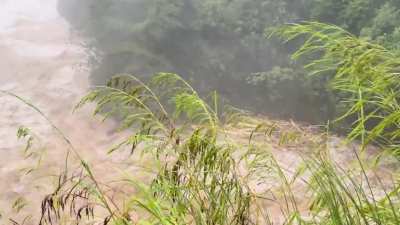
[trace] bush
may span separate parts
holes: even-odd
[[[294,118],[298,120],[302,120],[317,123],[320,121],[326,121],[334,116],[334,109],[335,103],[328,88],[324,86],[327,83],[324,79],[307,76],[305,71],[301,68],[294,69],[292,68],[288,68],[274,67],[271,71],[256,73],[248,78],[248,82],[259,88],[255,98],[259,101],[264,103],[266,108],[264,110],[284,118]]]

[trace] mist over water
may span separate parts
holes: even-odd
[[[60,17],[57,11],[57,0],[0,0],[0,32],[6,32],[12,30],[17,23],[26,20],[33,22],[48,22],[48,21],[60,18]]]

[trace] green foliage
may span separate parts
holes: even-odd
[[[246,80],[251,74],[269,70],[275,64],[281,64],[286,61],[286,55],[276,49],[277,44],[273,41],[266,41],[264,35],[265,28],[289,21],[296,16],[290,10],[290,2],[273,0],[221,0],[217,1],[213,0],[200,1],[196,0],[150,0],[104,1],[83,0],[75,3],[75,8],[87,8],[83,15],[81,20],[76,20],[77,14],[76,10],[70,12],[70,17],[65,13],[74,26],[94,40],[88,43],[94,53],[92,80],[96,84],[102,84],[108,80],[111,74],[127,73],[132,74],[140,74],[141,78],[148,77],[160,71],[166,71],[180,74],[194,86],[202,94],[216,90],[225,98],[229,98],[232,103],[242,103],[249,99],[253,94],[251,87],[247,84]],[[65,0],[59,4],[67,4]],[[242,90],[239,94],[235,89]],[[255,104],[248,104],[249,107]]]
[[[400,9],[396,8],[389,2],[385,4],[377,11],[376,16],[372,21],[371,26],[365,27],[361,30],[361,35],[371,38],[372,40],[376,40],[380,43],[392,49],[398,50],[398,44],[399,39],[398,30],[400,29],[400,25],[398,22],[400,18]]]
[[[313,201],[310,207],[315,221],[311,224],[341,224],[350,225],[373,224],[399,224],[399,212],[398,195],[393,193],[399,192],[395,186],[393,192],[384,190],[382,195],[379,193],[375,186],[371,185],[372,181],[376,179],[381,181],[379,177],[368,177],[365,169],[365,165],[360,161],[358,161],[357,173],[362,175],[357,176],[354,168],[347,170],[338,165],[335,165],[330,159],[325,156],[320,156],[310,161],[307,161],[308,168],[312,174],[310,182],[310,187],[312,191]],[[355,152],[354,156],[359,160],[359,156]]]
[[[150,182],[143,184],[131,177],[136,174],[128,174],[125,179],[119,181],[126,189],[112,188],[112,183],[102,183],[98,181],[94,172],[89,164],[75,152],[81,167],[76,171],[67,170],[60,174],[56,190],[43,199],[40,224],[71,223],[97,223],[121,225],[144,224],[182,225],[187,224],[209,225],[214,224],[280,224],[289,225],[300,224],[315,225],[326,224],[339,225],[398,224],[400,204],[398,183],[392,183],[386,190],[378,177],[370,177],[370,171],[355,152],[355,158],[358,163],[355,167],[345,168],[337,165],[328,157],[329,149],[325,149],[326,143],[313,143],[316,149],[304,158],[304,164],[289,174],[266,148],[253,143],[254,137],[261,135],[271,136],[277,134],[281,145],[295,142],[300,134],[294,134],[278,131],[279,127],[273,124],[262,124],[256,125],[250,136],[247,144],[240,144],[225,138],[223,119],[219,119],[215,107],[211,107],[181,78],[174,74],[160,73],[146,84],[133,76],[124,75],[113,78],[107,86],[99,87],[84,97],[78,107],[90,102],[96,103],[95,114],[106,115],[111,112],[120,118],[121,124],[127,123],[129,115],[138,115],[136,121],[124,129],[132,128],[134,138],[139,134],[147,135],[148,144],[137,149],[144,151],[155,160],[154,175],[149,176]],[[290,27],[280,30],[281,34],[295,34],[301,26],[324,28],[338,35],[345,31],[326,25],[312,23]],[[301,209],[294,189],[298,185],[304,186],[310,191],[299,194],[310,198],[308,209]],[[271,214],[264,206],[269,204],[278,204],[281,210],[280,216]],[[265,192],[254,191],[254,184],[266,184],[271,183],[275,184]],[[14,205],[17,210],[24,205],[22,200],[17,200]],[[28,134],[24,128],[18,133],[23,136]],[[180,117],[178,112],[184,113],[185,117]],[[373,183],[371,179],[379,180]],[[133,192],[128,188],[135,188]]]
[[[95,101],[97,105],[96,113],[105,110],[109,112],[116,112],[116,108],[122,109],[121,105],[126,107],[122,110],[118,110],[124,128],[133,127],[135,122],[139,122],[140,126],[134,127],[140,131],[133,136],[146,135],[151,144],[158,143],[157,151],[160,156],[165,155],[169,148],[168,155],[175,160],[164,162],[157,176],[153,181],[150,190],[145,191],[152,193],[158,199],[148,196],[142,200],[137,199],[133,202],[148,211],[152,218],[148,222],[156,220],[162,224],[187,224],[188,216],[205,224],[241,224],[248,219],[249,207],[248,193],[235,173],[236,162],[231,156],[232,149],[228,146],[223,147],[216,144],[218,120],[212,108],[207,105],[187,83],[175,74],[162,73],[155,76],[149,83],[153,88],[143,83],[131,76],[119,76],[112,79],[107,87],[101,87],[85,97],[79,106],[89,101]],[[185,139],[182,136],[186,125],[176,126],[183,112],[189,125],[197,124],[197,126],[190,137]],[[163,92],[163,99],[170,94],[169,99],[175,109],[175,113],[167,113],[159,95],[155,94],[159,89],[168,91]],[[158,201],[168,205],[168,211],[163,214]],[[137,146],[138,139],[134,138],[133,149]],[[111,108],[106,107],[106,103],[112,103]],[[134,119],[129,117],[135,115]]]
[[[132,153],[137,148],[144,150],[154,156],[160,166],[156,170],[156,175],[147,188],[135,185],[145,195],[140,198],[136,193],[133,197],[123,196],[132,199],[125,208],[129,210],[141,210],[150,215],[141,220],[141,224],[186,224],[193,220],[200,224],[250,224],[250,202],[253,197],[243,179],[238,173],[239,162],[233,158],[233,153],[238,150],[227,144],[217,144],[217,136],[222,132],[216,110],[208,105],[187,82],[176,74],[161,73],[156,75],[146,84],[133,76],[127,75],[117,76],[110,80],[107,86],[98,87],[83,98],[77,106],[78,108],[89,102],[93,102],[97,105],[93,113],[103,115],[105,119],[113,115],[119,118],[122,124],[121,129],[131,129],[134,133],[122,143],[117,145],[111,152],[121,148],[125,145],[130,145]],[[129,224],[128,218],[123,217],[126,213],[111,209],[107,198],[96,180],[87,163],[82,163],[86,175],[73,182],[67,182],[61,185],[55,193],[45,200],[44,218],[43,222],[50,221],[53,216],[60,218],[60,210],[53,202],[62,202],[61,205],[74,205],[79,204],[67,198],[70,194],[83,189],[85,199],[92,201],[87,195],[95,195],[98,200],[111,214],[103,220],[113,222],[117,224]],[[86,210],[91,213],[94,203],[88,202]],[[129,179],[128,183],[137,183]],[[86,213],[89,219],[91,214]]]
[[[101,114],[106,119],[114,116],[121,119],[121,124],[119,130],[133,129],[138,131],[111,150],[111,152],[117,149],[123,145],[130,145],[133,152],[138,145],[143,142],[157,144],[163,143],[162,146],[168,145],[170,141],[179,142],[179,138],[178,133],[188,128],[184,125],[178,128],[176,124],[181,118],[183,113],[188,123],[195,123],[204,128],[206,133],[214,134],[218,121],[215,111],[204,102],[199,96],[197,92],[180,77],[174,74],[166,73],[159,73],[150,80],[147,85],[134,76],[126,75],[116,76],[110,80],[106,86],[101,86],[84,97],[77,107],[78,108],[89,102],[96,102],[97,107],[94,111],[94,115]],[[168,112],[168,108],[175,108],[174,112]]]
[[[274,106],[273,109],[264,109],[267,111],[282,115],[286,115],[286,117],[295,117],[310,121],[316,122],[329,119],[333,106],[336,103],[331,100],[330,94],[324,85],[326,81],[323,79],[318,79],[314,77],[307,76],[304,70],[300,68],[294,69],[290,68],[274,67],[271,71],[256,73],[248,78],[248,82],[259,87],[259,92],[256,98],[262,99],[266,103],[266,107]],[[319,108],[314,105],[320,106]]]
[[[69,166],[60,176],[56,190],[43,199],[40,224],[51,224],[67,217],[72,222],[101,222],[106,225],[151,224],[175,225],[186,224],[279,224],[340,225],[399,224],[400,196],[397,180],[384,189],[379,176],[371,178],[371,173],[355,151],[356,167],[343,168],[327,156],[329,152],[324,142],[314,143],[311,153],[303,158],[305,164],[289,175],[267,149],[254,144],[255,136],[278,134],[280,146],[299,140],[299,133],[276,132],[277,126],[268,124],[256,125],[245,145],[225,138],[224,121],[236,122],[244,117],[234,110],[232,114],[227,115],[220,111],[216,94],[205,100],[184,78],[172,73],[160,73],[145,81],[130,75],[114,76],[107,85],[97,87],[81,100],[77,108],[89,103],[95,103],[94,114],[120,121],[120,130],[131,132],[130,136],[108,151],[115,154],[117,150],[141,151],[155,161],[154,174],[149,176],[150,182],[142,184],[129,176],[120,182],[134,188],[135,192],[121,191],[116,199],[106,191],[119,192],[110,188],[111,184],[100,184],[91,168],[56,127],[80,163],[79,173],[69,172]],[[343,1],[318,0],[300,1],[314,7],[298,9],[286,1],[224,1],[165,0],[143,1],[101,1],[92,1],[88,16],[99,19],[92,24],[86,24],[88,33],[96,38],[94,45],[102,51],[104,59],[111,60],[113,67],[106,74],[117,72],[145,72],[146,77],[154,70],[168,67],[173,71],[181,71],[204,91],[202,80],[218,85],[230,85],[228,77],[236,76],[243,80],[252,74],[248,81],[263,88],[267,101],[272,103],[294,100],[309,104],[323,102],[331,97],[325,89],[327,79],[340,102],[338,111],[344,113],[337,121],[347,120],[351,122],[350,140],[358,139],[362,141],[361,151],[369,144],[375,143],[399,152],[399,140],[400,110],[398,102],[400,87],[399,74],[400,62],[397,53],[376,43],[395,48],[400,31],[397,25],[398,11],[391,6],[399,7],[396,1],[359,0]],[[347,27],[350,32],[336,26],[313,22],[287,25],[278,29],[274,33],[288,40],[296,40],[304,43],[293,55],[293,59],[307,61],[306,70],[321,79],[309,80],[304,71],[288,67],[286,61],[281,59],[281,52],[267,56],[264,50],[279,51],[276,47],[270,49],[272,41],[266,44],[261,41],[264,28],[309,13],[314,17]],[[309,191],[300,195],[310,197],[306,210],[301,208],[293,190],[297,185],[305,186]],[[264,205],[279,204],[283,220],[275,222]],[[262,184],[270,182],[276,184],[265,193],[258,193],[253,188],[254,183]],[[28,129],[20,129],[18,136],[29,137]],[[271,65],[266,66],[259,62],[271,58]],[[291,111],[299,106],[291,103],[293,108],[280,108]],[[15,206],[19,211],[22,201],[17,200]],[[249,63],[237,63],[247,56]],[[132,217],[132,213],[138,213],[139,220]],[[24,101],[46,118],[41,111]]]
[[[351,118],[354,119],[353,128],[349,135],[351,140],[360,138],[365,145],[371,142],[375,142],[383,144],[398,152],[398,130],[399,124],[398,115],[400,111],[398,101],[400,80],[398,75],[400,62],[398,55],[390,51],[379,45],[358,38],[338,27],[319,23],[306,23],[285,26],[277,30],[277,34],[288,40],[301,36],[305,36],[306,40],[304,44],[293,56],[294,59],[308,55],[317,56],[305,67],[315,74],[320,74],[329,71],[335,74],[331,82],[331,86],[342,95],[342,103],[345,113],[339,119]]]
[[[289,22],[305,20],[326,22],[340,26],[348,30],[354,35],[363,37],[392,49],[398,49],[400,33],[399,22],[399,4],[392,0],[350,0],[346,1],[328,0],[301,0],[297,1],[281,0],[123,0],[87,0],[81,1],[61,0],[61,9],[73,25],[93,40],[88,43],[93,51],[93,69],[92,77],[95,84],[102,84],[109,79],[112,74],[127,73],[148,77],[160,71],[166,71],[180,74],[186,79],[201,93],[207,93],[216,90],[235,105],[272,114],[316,122],[333,118],[336,103],[326,87],[326,79],[312,81],[313,85],[301,94],[305,106],[292,110],[293,102],[299,102],[298,97],[291,92],[283,92],[280,84],[275,88],[272,84],[280,79],[265,79],[261,82],[246,82],[246,80],[257,80],[260,74],[277,73],[276,67],[294,69],[291,80],[299,83],[298,87],[309,87],[309,78],[304,77],[304,73],[298,70],[298,65],[291,65],[288,59],[289,52],[296,43],[281,45],[273,38],[264,40],[264,30]],[[316,91],[321,98],[309,98]],[[279,101],[276,95],[280,96],[288,102]],[[288,78],[287,71],[282,71],[284,77]],[[287,111],[291,113],[281,113],[275,111]]]
[[[323,22],[331,23],[342,27],[348,30],[352,33],[379,42],[379,43],[392,48],[396,48],[396,44],[399,40],[395,38],[396,28],[400,26],[399,19],[399,5],[396,1],[388,0],[356,0],[344,1],[322,0],[311,0],[309,4],[311,15],[311,19]]]

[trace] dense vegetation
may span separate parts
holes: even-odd
[[[120,125],[118,130],[130,135],[109,150],[109,154],[120,154],[125,151],[138,158],[136,167],[146,176],[142,179],[130,171],[125,171],[124,177],[105,184],[93,168],[67,138],[40,110],[22,98],[7,92],[40,113],[62,137],[68,146],[68,153],[61,172],[55,180],[56,188],[43,199],[38,224],[186,225],[243,225],[266,224],[301,225],[400,225],[400,189],[396,162],[386,178],[375,174],[387,152],[395,159],[400,154],[400,106],[398,102],[400,94],[400,13],[398,0],[303,0],[299,1],[283,0],[87,0],[83,1],[62,1],[60,7],[74,26],[89,38],[88,47],[93,53],[93,79],[96,86],[80,101],[75,110],[90,104],[94,107],[94,115],[117,121]],[[335,160],[329,147],[330,125],[311,137],[303,134],[309,131],[296,127],[295,131],[288,130],[272,122],[257,119],[255,115],[231,106],[226,102],[233,103],[266,105],[257,108],[266,112],[316,121],[334,118],[333,125],[343,122],[347,124],[348,140],[358,142],[346,164]],[[301,143],[306,150],[299,158],[299,164],[287,169],[272,153],[276,146],[288,146],[293,143]],[[248,137],[245,141],[230,136],[229,130],[246,126]],[[371,144],[379,147],[380,154],[373,159],[363,156]],[[28,138],[27,153],[33,141],[28,129],[19,129],[18,138]],[[14,224],[24,224],[32,217],[20,220],[9,220]],[[306,19],[330,23],[299,22]],[[17,201],[12,207],[23,208],[23,204]],[[277,138],[278,144],[271,144]]]
[[[102,84],[108,80],[111,74],[128,73],[147,77],[159,71],[165,71],[180,74],[203,94],[216,90],[224,97],[234,104],[239,106],[286,117],[294,117],[314,122],[327,120],[341,113],[337,106],[337,96],[331,93],[328,87],[326,77],[310,79],[303,69],[301,60],[295,63],[289,60],[289,52],[297,44],[280,45],[278,40],[274,38],[265,41],[265,30],[287,22],[296,22],[306,20],[314,20],[339,25],[352,33],[395,50],[399,48],[400,32],[400,14],[398,0],[351,0],[347,1],[321,0],[187,0],[92,0],[77,1],[65,0],[60,3],[61,10],[72,23],[75,28],[87,35],[94,56],[92,63],[96,66],[92,76],[95,84]]]
[[[338,103],[338,107],[342,107],[343,114],[337,120],[350,119],[353,126],[349,136],[352,140],[360,138],[363,144],[368,144],[372,140],[376,144],[382,144],[390,147],[398,152],[398,133],[399,123],[398,119],[399,108],[398,101],[400,82],[399,74],[400,58],[396,53],[376,44],[357,38],[350,33],[338,27],[314,22],[300,25],[284,27],[277,30],[277,33],[288,40],[292,40],[302,35],[306,35],[305,44],[293,55],[294,59],[311,55],[313,59],[305,67],[311,71],[313,75],[319,75],[334,74],[330,81],[332,88],[342,100]]]
[[[374,224],[395,225],[400,223],[399,185],[394,174],[389,181],[377,177],[361,156],[367,144],[375,142],[396,152],[399,148],[398,143],[399,108],[397,101],[399,94],[398,72],[400,61],[396,54],[382,46],[360,39],[339,27],[314,22],[282,26],[273,33],[289,41],[301,37],[305,42],[292,57],[310,58],[306,67],[315,74],[326,75],[325,71],[332,71],[333,89],[342,92],[347,111],[340,119],[352,116],[355,123],[348,139],[361,138],[361,148],[353,151],[355,164],[339,165],[330,158],[325,137],[306,146],[309,151],[303,158],[303,164],[288,173],[278,162],[265,145],[259,145],[255,139],[260,136],[278,135],[285,142],[291,142],[297,139],[271,124],[254,124],[253,130],[245,144],[229,139],[226,133],[227,126],[236,126],[244,123],[250,126],[252,118],[229,106],[221,112],[217,95],[211,95],[210,100],[205,100],[179,75],[168,73],[158,73],[146,82],[130,75],[115,76],[105,85],[95,89],[82,99],[77,108],[89,103],[96,103],[95,113],[108,118],[115,116],[120,119],[120,130],[132,131],[131,135],[109,152],[117,155],[119,150],[128,150],[135,155],[149,156],[144,158],[146,164],[152,163],[152,169],[146,180],[137,181],[131,173],[117,183],[123,183],[123,189],[115,188],[112,183],[101,184],[90,166],[72,146],[70,154],[81,163],[81,169],[75,170],[66,169],[60,176],[56,190],[43,200],[40,224],[69,223],[96,223],[124,225],[133,224],[160,224],[165,225],[196,224],[200,225],[223,224],[254,224],[361,225]],[[280,211],[268,212],[268,205],[279,204]],[[305,186],[304,192],[296,193],[294,189],[299,186]],[[263,192],[256,188],[261,184],[267,186]]]

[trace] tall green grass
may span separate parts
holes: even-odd
[[[120,224],[285,224],[398,224],[400,205],[397,184],[391,182],[391,190],[386,190],[378,184],[371,185],[370,179],[378,179],[367,174],[366,167],[355,151],[354,158],[358,163],[356,168],[342,168],[329,158],[323,143],[308,156],[304,158],[304,166],[292,173],[288,173],[268,150],[257,145],[252,139],[256,134],[273,135],[272,126],[255,126],[247,144],[239,144],[226,139],[222,121],[232,121],[226,118],[235,116],[236,121],[247,116],[232,113],[219,118],[215,108],[210,106],[185,82],[176,74],[157,74],[149,83],[144,83],[131,76],[117,76],[105,87],[99,87],[83,99],[79,107],[88,102],[93,102],[97,105],[95,112],[107,117],[113,115],[119,118],[122,124],[121,129],[132,129],[136,133],[108,152],[115,154],[117,149],[127,149],[134,155],[138,150],[154,156],[159,166],[155,168],[156,173],[149,182],[137,181],[132,174],[121,181],[137,191],[122,194],[123,207],[118,207],[104,191],[102,185],[98,183],[89,166],[84,163],[86,174],[73,181],[62,184],[59,190],[43,202],[48,203],[43,209],[43,224],[61,217],[63,207],[70,205],[79,209],[71,213],[78,222],[85,219],[99,221],[99,217],[94,217],[96,211],[103,211],[103,223]],[[257,192],[255,183],[271,182],[275,183],[268,192]],[[266,206],[280,204],[278,215],[271,214]],[[302,194],[293,189],[298,186],[304,187]],[[70,198],[71,193],[83,198]],[[306,208],[299,206],[306,204]]]
[[[400,94],[400,56],[381,46],[359,38],[336,26],[314,22],[287,25],[275,30],[274,34],[279,36],[288,41],[295,39],[304,40],[304,44],[293,54],[292,58],[296,60],[300,58],[308,59],[309,63],[305,67],[313,75],[331,75],[330,87],[336,92],[341,104],[343,114],[336,120],[350,119],[352,126],[349,135],[350,140],[360,139],[364,145],[371,144],[379,144],[390,149],[396,153],[399,149],[399,123],[400,107],[398,102]]]
[[[284,132],[276,132],[276,125],[256,124],[245,143],[228,138],[227,122],[233,126],[240,121],[246,122],[249,116],[235,109],[222,111],[215,93],[204,99],[184,80],[175,74],[159,73],[146,83],[130,75],[115,76],[107,85],[92,90],[78,105],[77,109],[88,103],[95,103],[94,113],[106,119],[113,118],[120,122],[120,130],[132,132],[130,136],[109,150],[110,155],[126,150],[132,154],[151,156],[154,173],[145,181],[136,179],[134,174],[126,174],[124,179],[119,180],[122,189],[100,182],[92,168],[75,150],[73,156],[81,162],[80,170],[66,169],[60,177],[56,190],[43,200],[40,224],[113,224],[118,225],[143,224],[181,225],[185,224],[212,225],[282,224],[287,225],[301,224],[308,225],[391,225],[400,224],[399,186],[395,176],[389,183],[373,173],[361,158],[358,149],[353,154],[356,165],[340,165],[330,157],[330,151],[325,141],[318,141],[309,146],[309,155],[303,155],[302,164],[297,168],[285,168],[264,145],[259,145],[256,136],[268,136],[279,135],[280,145],[297,140],[294,136]],[[361,151],[371,142],[378,142],[397,149],[397,84],[397,57],[382,47],[361,40],[334,26],[316,23],[287,25],[275,32],[289,40],[305,34],[307,38],[304,45],[294,55],[294,59],[309,54],[316,58],[306,67],[317,73],[332,71],[335,75],[332,86],[343,92],[348,111],[340,119],[353,115],[357,118],[349,136],[351,140],[357,138],[362,140]],[[271,205],[278,205],[279,211],[268,211]],[[371,129],[366,126],[371,119],[375,124]],[[261,192],[258,187],[265,187]]]

